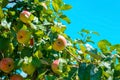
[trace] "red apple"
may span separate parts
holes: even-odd
[[[66,47],[67,43],[66,39],[64,37],[60,35],[58,35],[58,37],[53,44],[53,49],[57,51],[61,51],[62,50]]]
[[[27,10],[23,10],[20,14],[20,20],[25,23],[30,23],[28,22],[32,21],[30,18],[31,13],[28,11]]]
[[[17,74],[15,74],[11,76],[10,79],[11,80],[24,80],[22,76]]]
[[[31,35],[31,33],[29,31],[25,30],[21,30],[19,31],[18,31],[17,35],[17,39],[19,43],[24,44],[29,42]]]
[[[12,58],[3,58],[0,62],[0,68],[3,72],[7,73],[11,72],[14,68],[14,62]]]
[[[63,63],[67,64],[65,63],[67,62],[63,59],[56,59],[58,60],[54,60],[51,66],[52,71],[57,74],[61,74],[62,73]]]

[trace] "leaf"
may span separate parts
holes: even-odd
[[[110,48],[110,52],[111,51],[115,50],[120,52],[120,44],[114,44],[116,45],[112,45]]]
[[[101,40],[98,42],[98,46],[103,53],[109,52],[108,51],[108,50],[111,45],[111,43],[109,41],[105,40]]]
[[[0,36],[0,50],[7,50],[9,46],[10,40],[9,38],[5,38]]]
[[[89,34],[91,32],[89,30],[83,29],[82,28],[81,32],[86,32],[84,33]]]
[[[69,73],[68,74],[68,78],[64,79],[67,80],[71,80],[72,78],[76,73],[78,69],[76,67],[72,67]]]
[[[32,56],[32,50],[30,48],[26,47],[21,51],[21,56],[23,59],[26,55],[28,57]]]
[[[85,52],[95,59],[100,60],[101,60],[102,57],[99,55],[95,54],[91,52]]]
[[[68,10],[72,8],[72,6],[68,4],[66,4],[62,6],[61,9],[62,10]]]
[[[96,69],[98,68],[93,68],[92,70],[92,74],[90,80],[101,80],[102,73],[102,69],[100,68]],[[94,70],[97,69],[97,71]]]
[[[82,52],[85,53],[87,49],[86,48],[83,44],[81,44],[79,45]]]
[[[92,33],[98,36],[101,35],[97,32],[93,31]]]
[[[53,26],[52,25],[51,30],[54,34],[55,32],[60,33],[65,31],[66,29],[66,27]]]
[[[2,0],[2,8],[6,6],[8,4],[8,0]]]
[[[56,80],[56,77],[53,75],[46,75],[45,78],[45,80]]]
[[[0,5],[0,23],[1,21],[4,16],[3,11]]]
[[[57,11],[58,13],[59,7],[59,6],[56,2],[52,1],[52,5],[56,13]]]
[[[32,63],[34,66],[38,68],[39,66],[40,68],[41,63],[39,59],[40,58],[34,57],[32,59]]]
[[[70,19],[65,15],[61,15],[60,18],[64,20],[69,24],[71,23]]]
[[[91,67],[92,69],[93,64],[91,64],[87,65],[86,63],[81,63],[80,65],[79,63],[78,75],[80,80],[91,80],[90,77],[91,79],[90,73]]]

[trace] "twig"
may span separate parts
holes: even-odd
[[[79,62],[83,61],[82,60],[78,58],[78,57],[74,55],[66,48],[66,51],[72,56]]]

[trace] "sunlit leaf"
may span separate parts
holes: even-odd
[[[105,40],[100,40],[98,43],[98,47],[100,48],[103,53],[104,53],[108,52],[109,48],[111,45],[111,43],[109,41]]]
[[[71,21],[70,20],[66,15],[61,15],[60,18],[66,21],[66,22],[70,24]]]
[[[62,10],[68,10],[72,8],[72,6],[68,4],[66,4],[62,6],[61,9]]]
[[[58,12],[59,8],[59,6],[56,2],[52,1],[52,4],[55,11]]]

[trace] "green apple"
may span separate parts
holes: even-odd
[[[22,70],[29,75],[32,75],[34,73],[35,69],[35,67],[30,63],[28,64],[23,64],[22,66]]]

